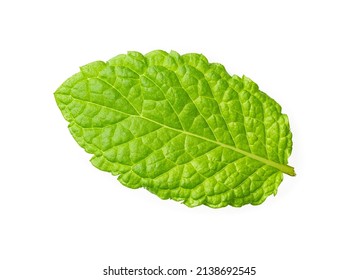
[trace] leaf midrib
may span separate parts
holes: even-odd
[[[246,151],[229,145],[225,144],[221,142],[210,139],[190,132],[181,130],[167,126],[158,122],[140,115],[139,117],[143,119],[147,120],[162,126],[162,127],[188,135],[194,137],[201,139],[205,141],[210,142],[222,147],[230,149],[243,155],[253,159],[261,162],[265,164],[273,167],[291,176],[295,176],[295,173],[294,168],[288,165],[284,165],[270,160]]]
[[[221,142],[204,137],[187,131],[174,128],[161,123],[146,117],[140,114],[136,115],[130,114],[108,106],[90,101],[85,100],[76,98],[71,95],[72,98],[76,100],[103,107],[120,113],[126,115],[133,117],[137,117],[151,122],[163,127],[183,134],[201,139],[205,141],[213,143],[217,145],[231,150],[253,159],[270,166],[275,168],[282,172],[291,176],[295,176],[296,175],[293,167],[275,162],[266,158],[259,156],[241,149],[225,144]]]

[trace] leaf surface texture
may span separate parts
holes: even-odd
[[[64,82],[55,93],[56,101],[64,117],[69,123],[70,132],[81,147],[93,155],[91,161],[93,165],[102,170],[110,172],[124,185],[131,188],[143,187],[163,199],[171,199],[182,202],[191,208],[202,204],[216,208],[230,205],[237,207],[247,204],[259,205],[270,195],[276,193],[284,173],[295,175],[293,168],[287,165],[292,147],[292,137],[287,116],[281,113],[280,105],[260,90],[256,84],[247,77],[230,76],[221,64],[209,63],[204,55],[196,54],[179,55],[175,52],[154,51],[144,55],[137,52],[130,52],[115,57],[107,62],[97,61],[81,67],[79,72]]]

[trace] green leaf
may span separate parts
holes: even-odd
[[[154,51],[145,55],[135,52],[119,55],[106,62],[97,61],[81,67],[79,72],[64,82],[55,93],[56,101],[64,117],[69,123],[69,130],[80,146],[93,155],[91,161],[94,166],[117,176],[119,181],[124,185],[131,188],[143,187],[163,199],[171,199],[182,202],[191,208],[202,204],[216,208],[230,205],[237,207],[247,204],[259,205],[270,195],[275,194],[283,178],[283,173],[294,176],[294,169],[286,164],[292,148],[292,139],[287,116],[281,113],[281,106],[260,90],[256,84],[247,77],[230,76],[222,65],[208,62],[204,56],[199,54],[190,54],[180,55],[175,52]]]

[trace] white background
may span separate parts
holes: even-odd
[[[111,277],[101,275],[107,266],[186,268],[195,270],[197,266],[256,266],[257,275],[249,277],[155,277],[151,279],[358,279],[358,244],[357,215],[358,211],[357,144],[358,10],[353,1],[185,1],[20,1],[1,1],[0,8],[0,78],[0,149],[0,279],[148,279],[144,277]],[[163,201],[143,189],[132,190],[120,185],[112,175],[98,170],[89,163],[90,157],[75,142],[67,129],[67,125],[56,105],[53,93],[64,80],[78,71],[78,67],[95,60],[105,60],[132,49],[145,53],[155,49],[175,50],[180,53],[195,52],[203,53],[210,61],[224,64],[229,73],[248,76],[259,84],[260,88],[280,103],[289,117],[295,147],[288,163],[296,168],[297,177],[285,176],[277,196],[268,198],[263,205],[238,208],[211,209],[203,206],[192,209],[172,201]]]

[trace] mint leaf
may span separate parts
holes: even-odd
[[[199,54],[186,54],[182,56],[175,52],[154,51],[145,55],[135,52],[129,52],[115,57],[107,62],[97,61],[81,67],[79,72],[63,83],[55,93],[55,99],[64,117],[69,123],[69,130],[80,146],[93,155],[91,161],[94,166],[117,176],[119,181],[124,185],[131,188],[143,187],[163,199],[171,199],[182,202],[191,208],[202,204],[216,208],[230,205],[237,207],[247,204],[259,205],[270,195],[275,194],[283,178],[283,173],[294,176],[294,169],[286,164],[292,148],[292,139],[287,116],[281,113],[281,107],[271,98],[261,91],[255,83],[246,77],[230,76],[222,65],[208,62],[204,56]]]

